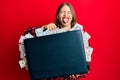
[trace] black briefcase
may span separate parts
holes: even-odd
[[[83,42],[81,30],[76,30],[74,31],[70,31],[62,33],[50,35],[39,37],[38,37],[27,39],[24,40],[25,47],[27,60],[29,70],[30,74],[31,80],[35,80],[43,78],[49,78],[61,76],[65,76],[73,74],[84,74],[88,72],[87,66],[86,64],[86,60],[84,47]]]

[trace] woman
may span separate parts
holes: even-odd
[[[71,4],[69,3],[62,3],[58,8],[57,13],[56,11],[56,16],[55,23],[51,23],[43,26],[44,29],[53,30],[57,29],[55,28],[61,28],[58,30],[70,31],[74,30],[78,30],[78,29],[82,31],[83,35],[84,33],[82,29],[84,28],[79,24],[77,23],[75,13],[73,8]],[[31,28],[27,29],[21,37],[19,42],[20,44],[19,43],[19,48],[21,53],[21,57],[20,64],[22,64],[22,69],[23,67],[23,60],[25,65],[24,66],[26,68],[27,68],[27,64],[26,60],[24,47],[23,42],[23,38],[24,40],[25,35],[29,34],[29,37],[32,37],[36,36],[35,31],[36,28]],[[40,79],[43,80],[76,80],[80,77],[84,77],[86,75],[81,74],[83,75],[72,75],[61,77],[52,78],[48,79]],[[86,54],[86,58],[88,65],[88,70],[89,68],[89,61],[90,63],[89,57],[91,57],[89,54],[85,53]],[[85,43],[84,42],[85,49],[85,51],[87,46],[88,49],[89,45],[87,44],[86,46]],[[84,40],[84,35],[83,38]],[[23,54],[24,52],[24,56]],[[30,35],[31,33],[31,36]]]
[[[75,12],[71,4],[69,3],[62,3],[58,8],[57,13],[56,11],[56,16],[55,23],[51,23],[43,26],[43,27],[48,29],[49,30],[55,30],[57,28],[63,29],[64,27],[65,31],[77,30],[75,29],[79,30],[78,29],[82,30],[84,28],[79,24],[77,23],[76,18]],[[84,77],[86,75],[69,75],[71,76],[60,77],[49,79],[52,80],[76,80],[80,77]],[[89,69],[89,65],[88,63],[88,67]]]

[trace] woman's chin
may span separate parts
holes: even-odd
[[[71,26],[71,23],[67,22],[68,23],[62,23],[63,28],[64,27]]]

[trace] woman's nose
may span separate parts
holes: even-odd
[[[67,16],[69,14],[66,12],[64,12],[64,15]]]

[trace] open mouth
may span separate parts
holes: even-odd
[[[69,19],[68,17],[63,17],[62,20],[63,23],[68,23]]]

